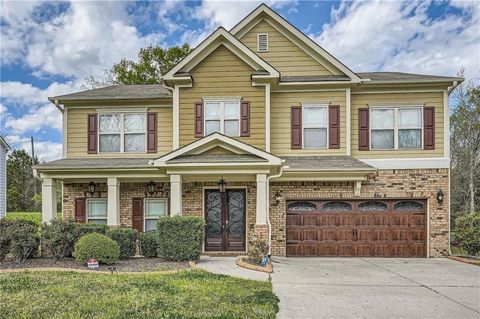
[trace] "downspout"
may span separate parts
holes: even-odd
[[[271,243],[272,227],[270,221],[270,179],[280,177],[283,173],[283,163],[286,161],[282,159],[282,161],[280,167],[279,173],[278,173],[274,175],[269,175],[267,178],[266,188],[267,190],[267,216],[268,236],[268,256],[271,256]]]

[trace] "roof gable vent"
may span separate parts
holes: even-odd
[[[268,38],[268,34],[264,33],[262,34],[257,34],[257,51],[260,52],[268,52],[268,45],[269,43]]]

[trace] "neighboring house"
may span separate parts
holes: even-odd
[[[44,222],[56,217],[55,187],[63,188],[63,216],[74,218],[79,222],[92,222],[133,227],[139,231],[155,230],[157,216],[194,215],[206,218],[205,254],[245,253],[253,236],[259,236],[269,241],[271,254],[283,256],[443,256],[449,254],[449,94],[463,78],[387,72],[355,73],[265,5],[261,5],[229,31],[220,27],[164,76],[164,85],[119,85],[48,98],[63,112],[63,159],[36,166],[36,171],[42,179],[42,212]]]
[[[6,209],[7,205],[6,204],[7,182],[7,163],[6,165],[7,155],[8,151],[11,150],[10,146],[2,136],[0,136],[0,219],[6,216]]]

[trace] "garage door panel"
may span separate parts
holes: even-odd
[[[383,199],[359,200],[320,200],[312,202],[309,207],[314,207],[306,211],[287,212],[287,256],[347,256],[384,257],[426,257],[426,212],[423,211],[426,206],[425,202],[421,200],[396,200]],[[292,202],[286,206],[291,207]]]

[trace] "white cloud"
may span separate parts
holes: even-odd
[[[62,156],[62,144],[49,141],[38,141],[34,139],[34,146],[35,154],[39,159],[40,162],[47,162],[53,160],[60,159]],[[30,138],[23,137],[19,135],[8,135],[6,138],[8,143],[15,149],[23,149],[31,155],[31,142]]]
[[[39,132],[42,128],[46,127],[55,129],[61,132],[62,128],[62,119],[60,111],[51,103],[39,107],[31,110],[21,116],[16,118],[11,115],[7,115],[5,123],[5,127],[15,134],[19,134],[27,132]]]
[[[405,2],[393,1],[383,2],[375,1],[373,2],[343,2],[338,9],[331,12],[331,22],[324,25],[321,33],[313,36],[319,44],[330,52],[355,71],[371,71],[382,70],[444,75],[455,75],[461,67],[465,67],[469,78],[478,77],[480,66],[480,3],[461,1],[450,3],[465,10],[462,16],[448,14],[436,19],[429,18],[427,10],[430,2]]]

